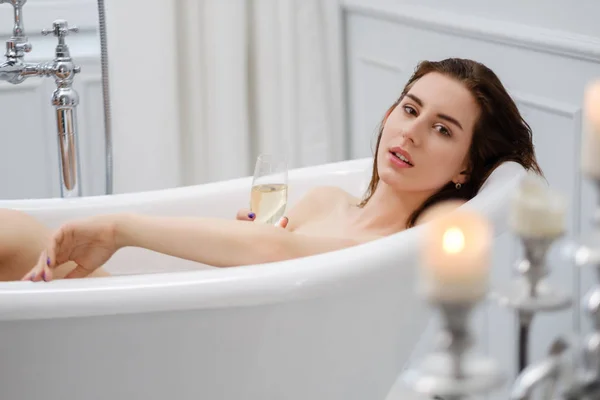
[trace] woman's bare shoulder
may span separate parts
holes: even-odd
[[[343,202],[355,202],[359,201],[349,193],[339,187],[331,186],[320,186],[309,190],[300,200],[286,215],[291,225],[296,226],[305,222],[310,219],[315,217],[320,214],[329,212],[336,206]]]
[[[351,194],[340,188],[335,186],[320,186],[312,189],[305,194],[298,204],[298,206],[316,202],[323,206],[334,206],[337,202],[346,200],[351,201],[357,201]]]

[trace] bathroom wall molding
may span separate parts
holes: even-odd
[[[378,59],[363,55],[360,55],[358,58],[360,62],[364,65],[371,66],[383,69],[392,72],[401,74],[406,71],[406,67],[392,63],[383,59]]]
[[[510,91],[511,95],[516,102],[538,110],[575,120],[577,118],[581,118],[581,106],[566,102],[562,102],[551,98],[536,95],[513,90]]]
[[[396,5],[373,1],[369,3],[359,0],[339,0],[346,14],[353,14],[380,19],[415,27],[474,39],[520,47],[531,50],[587,61],[600,62],[600,39],[589,36],[529,26],[502,21],[496,21],[484,18],[441,11],[428,7]]]
[[[23,19],[25,26],[26,32],[28,36],[40,36],[43,28],[52,28],[52,22],[57,19],[66,19],[71,25],[76,26],[82,31],[95,31],[98,25],[97,4],[96,0],[28,0],[23,9]],[[13,7],[9,4],[2,4],[0,7],[0,21],[6,21],[0,25],[0,36],[10,36],[12,33],[12,24],[8,22],[13,20]]]

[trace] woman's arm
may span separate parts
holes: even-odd
[[[249,224],[242,221],[234,221],[217,219],[184,217],[180,218],[147,216],[141,215],[127,215],[117,221],[115,227],[115,240],[118,247],[134,246],[219,267],[227,267],[280,261],[337,250],[359,244],[359,240],[342,238],[316,237],[293,233],[274,226],[262,224]]]
[[[219,267],[227,267],[280,261],[323,253],[353,246],[376,238],[349,238],[317,237],[294,233],[276,226],[219,219],[180,217],[162,217],[127,214],[119,214],[92,217],[67,223],[55,232],[33,268],[21,279],[34,281],[52,280],[56,267],[72,260],[77,267],[65,278],[78,278],[88,276],[105,263],[122,247],[139,247],[169,255]],[[315,191],[311,196],[307,196],[292,210],[294,215],[301,219],[302,209],[313,212],[315,203],[306,199],[319,200],[325,192]]]
[[[353,246],[370,239],[364,238],[347,238],[319,237],[293,233],[296,226],[325,210],[346,199],[347,194],[337,187],[319,187],[308,192],[290,211],[288,215],[293,223],[291,229],[284,230],[276,226],[255,223],[250,224],[239,221],[205,218],[172,218],[150,217],[133,215],[124,218],[123,224],[117,223],[118,244],[126,246],[136,246],[187,259],[219,267],[226,267],[280,261],[323,253]]]

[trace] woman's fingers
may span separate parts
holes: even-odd
[[[48,246],[40,255],[36,264],[29,273],[24,276],[21,280],[28,280],[36,282],[41,281],[51,281],[53,278],[53,268],[55,268],[62,263],[58,260],[59,256],[56,255],[61,253],[61,246],[63,245],[65,237],[64,227],[56,232],[51,238]],[[64,259],[64,255],[61,255]]]
[[[47,254],[44,250],[40,255],[36,264],[21,280],[28,280],[36,282],[42,280],[46,281],[51,279],[52,275],[50,269],[47,264]]]
[[[248,221],[254,221],[257,215],[250,210],[248,209],[240,209],[237,213],[236,218],[237,220]],[[289,220],[288,218],[284,216],[274,225],[278,227],[285,228],[288,224]]]
[[[238,220],[247,221],[252,221],[255,219],[256,215],[251,210],[247,209],[243,209],[239,210],[236,216],[237,221]]]
[[[21,280],[25,281],[29,280],[34,281],[38,272],[40,263],[39,261],[41,258],[41,254],[39,258],[38,256],[38,260],[31,270],[30,270],[25,274]]]
[[[60,227],[52,237],[50,243],[50,245],[47,250],[47,257],[46,261],[49,268],[55,268],[64,263],[70,260],[70,254],[72,250],[73,232],[73,227],[69,223]]]
[[[240,209],[237,214],[236,217],[237,220],[248,221],[254,221],[256,217],[255,213],[251,212],[251,210],[247,209]],[[287,226],[289,221],[288,218],[284,216],[274,225],[278,227],[284,228]]]
[[[84,268],[79,265],[77,265],[75,269],[74,269],[69,273],[65,276],[65,279],[74,279],[87,277],[91,272]]]
[[[285,216],[281,218],[280,219],[276,225],[277,226],[282,228],[286,228],[287,224],[288,226],[289,221],[288,217],[285,217]]]

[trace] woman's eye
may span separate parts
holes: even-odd
[[[404,108],[405,112],[412,115],[416,115],[416,111],[413,107],[406,105],[408,106],[404,106]]]
[[[436,125],[435,128],[441,133],[445,136],[451,136],[451,132],[445,127],[442,125]]]

